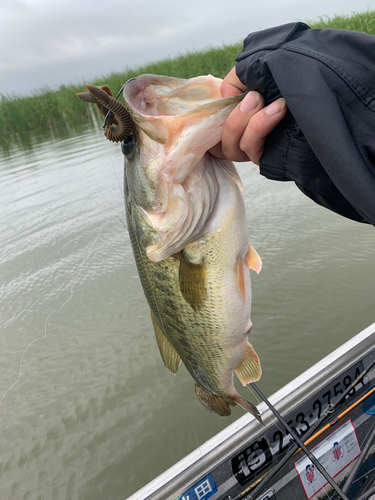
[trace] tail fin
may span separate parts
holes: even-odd
[[[229,397],[236,403],[255,417],[260,423],[264,425],[261,418],[260,414],[256,406],[252,403],[246,400],[241,396],[237,393],[233,396]]]
[[[258,410],[255,405],[245,399],[237,393],[232,396],[222,396],[210,393],[196,384],[195,385],[195,391],[200,403],[204,406],[206,410],[212,413],[215,413],[221,416],[227,416],[231,414],[230,406],[234,406],[237,404],[254,416],[262,425],[263,423]]]

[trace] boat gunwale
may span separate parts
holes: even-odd
[[[257,406],[263,420],[267,422],[266,427],[262,426],[253,416],[247,413],[204,443],[128,498],[128,500],[171,500],[176,498],[202,477],[207,474],[217,465],[234,453],[238,447],[243,447],[250,440],[254,440],[268,428],[274,424],[276,420],[264,402]],[[350,366],[362,359],[374,347],[373,336],[375,336],[375,322],[370,325],[288,383],[268,398],[281,414],[292,412],[299,404],[300,405],[322,386],[328,384]]]

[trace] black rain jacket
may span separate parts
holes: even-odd
[[[237,56],[236,73],[243,84],[263,95],[267,104],[282,96],[286,101],[288,108],[287,116],[267,138],[264,153],[260,162],[260,173],[270,179],[282,181],[293,181],[306,195],[319,204],[350,219],[375,225],[375,36],[352,31],[328,29],[312,29],[304,23],[292,23],[250,34],[245,40],[242,53]]]

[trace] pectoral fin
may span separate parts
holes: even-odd
[[[259,358],[252,345],[247,341],[245,354],[239,367],[235,371],[239,379],[244,386],[252,382],[259,380],[261,376],[261,366]]]
[[[154,328],[155,333],[158,347],[163,361],[165,365],[173,374],[177,373],[181,360],[179,355],[176,350],[171,343],[167,338],[156,320],[152,312],[151,313],[151,317]]]
[[[236,262],[235,273],[237,288],[244,303],[246,301],[246,297],[245,276],[245,266],[244,261],[242,257],[238,256]]]
[[[231,414],[230,406],[235,406],[236,403],[227,398],[218,395],[212,394],[203,389],[196,384],[195,385],[195,391],[200,403],[204,406],[206,410],[212,413],[215,413],[221,416],[227,416]]]
[[[191,262],[184,251],[183,251],[180,258],[179,281],[180,288],[182,295],[195,312],[203,307],[207,294],[207,272],[205,262],[197,263]]]
[[[250,269],[253,269],[258,275],[262,268],[262,261],[259,255],[255,249],[254,249],[250,243],[249,244],[249,248],[245,258],[247,267]]]

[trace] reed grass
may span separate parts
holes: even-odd
[[[35,92],[30,96],[14,96],[1,95],[0,104],[0,147],[5,151],[9,151],[14,143],[28,144],[30,137],[34,132],[43,131],[52,134],[60,133],[64,134],[75,133],[82,125],[94,121],[93,106],[89,106],[77,98],[75,94],[86,89],[83,85],[62,85],[57,91],[46,88],[41,89]],[[174,58],[168,58],[121,72],[111,74],[86,83],[91,83],[95,85],[106,83],[116,92],[128,79],[143,73],[161,74],[175,77],[186,78],[209,73],[215,76],[223,78],[234,65],[235,57],[242,49],[242,41],[235,44],[182,54]],[[336,16],[332,18],[322,17],[316,21],[307,23],[314,28],[331,28],[352,30],[375,34],[375,10],[344,16]]]

